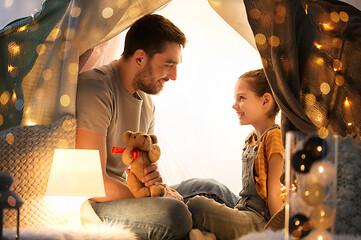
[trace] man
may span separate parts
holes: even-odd
[[[181,52],[186,43],[186,37],[174,24],[162,16],[153,14],[144,16],[133,24],[126,35],[124,50],[121,58],[107,65],[79,74],[76,106],[78,125],[76,141],[76,148],[83,149],[99,149],[100,155],[106,196],[102,198],[95,198],[90,201],[95,211],[102,220],[120,222],[134,232],[142,239],[186,239],[192,227],[192,221],[191,216],[180,194],[163,183],[156,165],[154,164],[145,169],[145,176],[143,180],[146,186],[161,184],[166,187],[166,195],[162,198],[134,198],[127,186],[125,172],[128,167],[122,163],[120,154],[111,154],[112,147],[126,147],[122,139],[123,133],[128,130],[154,133],[154,112],[155,108],[149,94],[158,94],[169,80],[177,80],[177,66],[182,60]],[[178,186],[186,198],[195,196],[192,192],[203,193],[216,187],[213,193],[220,187],[209,182],[199,181],[195,185],[192,180]]]

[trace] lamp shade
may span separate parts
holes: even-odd
[[[97,150],[71,149],[56,149],[55,151],[49,178],[46,195],[65,196],[101,197],[105,196],[104,186],[101,167],[99,151]]]

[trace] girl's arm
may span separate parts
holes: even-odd
[[[268,165],[268,176],[267,180],[268,192],[268,204],[271,216],[272,216],[280,209],[283,204],[283,202],[280,195],[281,195],[281,186],[280,177],[282,169],[283,162],[283,158],[281,154],[277,153],[273,153],[270,157]]]

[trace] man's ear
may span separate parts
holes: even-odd
[[[140,49],[139,49],[137,50],[136,50],[133,56],[133,58],[135,62],[138,66],[143,66],[144,61],[145,63],[146,58],[146,54],[144,50]]]

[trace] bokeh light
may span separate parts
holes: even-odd
[[[13,6],[14,2],[14,0],[5,0],[3,5],[5,9],[6,8],[9,8]]]
[[[278,47],[280,45],[280,41],[279,37],[275,36],[271,36],[269,39],[269,41],[270,45],[274,47]]]
[[[19,111],[21,111],[24,107],[24,101],[21,99],[17,99],[15,104],[15,108]]]
[[[334,22],[336,23],[340,21],[340,17],[338,13],[336,12],[331,12],[330,15],[330,19]]]
[[[38,55],[41,55],[45,52],[46,48],[45,44],[39,44],[36,48],[36,53],[37,51]]]
[[[333,62],[333,67],[334,71],[338,71],[342,70],[342,68],[343,66],[341,61],[337,59],[336,58]]]
[[[14,142],[15,138],[13,134],[12,133],[8,133],[5,138],[7,143],[10,145],[12,145]]]
[[[69,106],[70,102],[70,97],[67,95],[63,95],[62,97],[61,95],[60,102],[63,107],[65,107]]]
[[[46,81],[51,79],[53,74],[53,71],[50,69],[46,69],[44,70],[42,75],[44,80],[46,80]]]
[[[4,123],[4,119],[2,115],[0,113],[0,126]]]
[[[10,99],[10,97],[11,97],[9,92],[7,91],[3,92],[0,96],[0,103],[3,105],[7,104]]]
[[[13,196],[9,196],[7,200],[8,204],[12,207],[15,207],[16,205],[16,200]]]
[[[128,13],[129,17],[134,19],[139,17],[140,16],[140,12],[141,12],[139,8],[133,7],[131,9],[130,7],[127,11],[127,15]]]
[[[319,206],[315,206],[312,212],[311,216],[311,220],[314,227],[318,229],[324,230],[329,228],[333,225],[334,221],[334,213],[332,209],[329,206],[325,205],[317,205]]]
[[[79,17],[82,11],[81,8],[77,7],[73,7],[71,11],[71,13],[70,13],[72,18],[76,18]]]
[[[318,132],[319,137],[323,139],[326,139],[328,137],[329,133],[330,132],[326,129],[328,128],[322,127],[321,127]]]
[[[303,200],[308,204],[311,206],[314,206],[322,203],[325,197],[325,190],[323,186],[315,182],[312,182],[305,185],[301,192]]]
[[[344,84],[345,80],[343,76],[344,75],[338,74],[337,74],[335,78],[335,82],[338,86],[342,86]]]
[[[346,12],[342,11],[341,11],[339,15],[340,15],[340,17],[341,21],[346,22],[350,21],[349,20],[349,16]]]
[[[266,38],[264,34],[260,33],[259,33],[255,35],[255,40],[257,44],[262,45],[266,43]]]
[[[71,75],[78,74],[78,64],[76,63],[70,63],[68,66],[68,71]]]
[[[12,41],[14,42],[10,42],[8,45],[8,50],[10,54],[14,56],[14,55],[18,55],[20,52],[20,46],[15,43],[17,42]]]
[[[335,180],[335,176],[336,172],[335,166],[332,162],[325,160],[324,160],[316,162],[311,168],[310,173],[310,181],[314,181],[323,186],[325,186],[329,185]]]
[[[342,42],[340,38],[333,38],[332,43],[333,47],[337,48],[341,48],[342,46]]]
[[[114,12],[114,10],[112,8],[108,7],[106,8],[104,8],[102,12],[102,17],[106,19],[107,19],[113,16]]]
[[[261,15],[260,11],[256,8],[255,8],[251,10],[250,10],[249,14],[251,18],[258,19],[262,16]]]
[[[329,94],[329,93],[331,89],[329,84],[324,82],[322,84],[321,82],[320,88],[320,92],[321,90],[322,94],[326,95]]]

